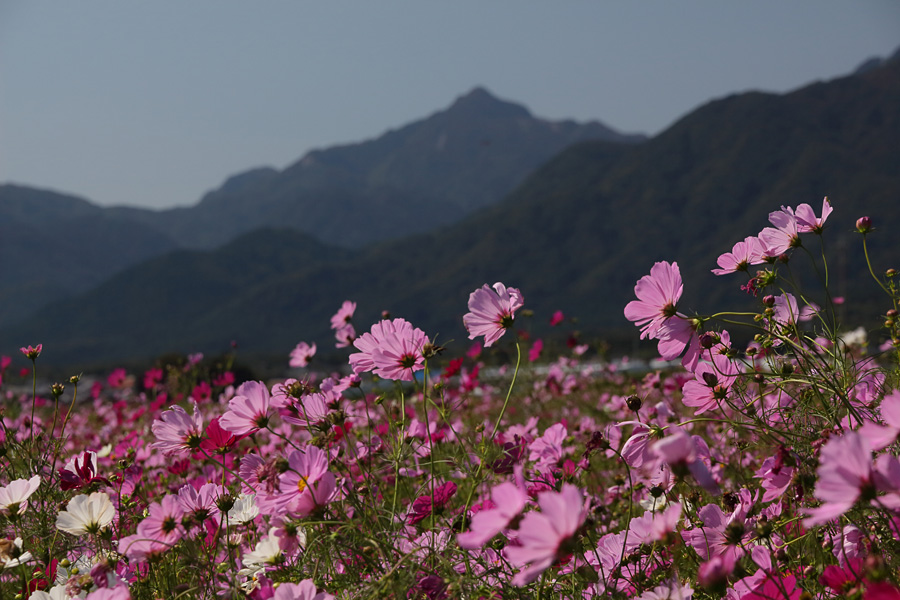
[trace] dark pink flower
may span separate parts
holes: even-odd
[[[530,362],[534,362],[539,358],[544,345],[542,339],[538,339],[533,342],[532,346],[529,351],[528,357]]]
[[[485,284],[470,294],[468,305],[469,312],[463,318],[464,324],[469,334],[469,339],[474,339],[479,336],[485,336],[484,346],[489,347],[498,340],[513,323],[515,312],[523,306],[524,302],[521,292],[515,288],[508,288],[503,284],[497,281],[492,288]]]
[[[34,347],[30,345],[29,346],[20,348],[20,350],[24,356],[30,360],[34,361],[40,354],[42,350],[42,344],[38,344],[38,345]]]
[[[406,521],[411,525],[415,525],[429,516],[442,510],[449,500],[457,492],[457,485],[452,482],[447,482],[435,488],[433,496],[427,495],[416,498],[413,503]]]
[[[550,326],[556,326],[563,322],[565,318],[564,313],[560,310],[555,311],[550,320]]]

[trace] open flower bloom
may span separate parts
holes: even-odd
[[[28,505],[27,499],[38,489],[41,481],[40,476],[36,475],[27,480],[23,479],[18,479],[11,482],[5,487],[0,488],[0,514],[7,515],[15,515],[23,513]]]
[[[587,514],[586,504],[578,488],[570,484],[564,484],[560,493],[549,491],[541,493],[537,499],[542,511],[526,513],[521,522],[518,535],[520,546],[508,546],[505,550],[506,555],[512,565],[520,567],[530,565],[515,575],[512,580],[513,585],[523,586],[536,580],[542,572],[556,562],[566,558],[572,553],[576,533],[584,522]]]
[[[711,270],[714,275],[724,275],[739,271],[747,271],[749,266],[763,263],[764,262],[762,245],[758,238],[753,236],[749,236],[742,241],[736,243],[733,247],[732,251],[724,253],[718,257],[717,262],[720,268]]]
[[[424,356],[423,349],[430,341],[423,331],[401,318],[390,320],[383,320],[374,324],[370,332],[362,335],[354,341],[354,345],[360,352],[350,355],[349,360],[354,372],[358,374],[371,371],[380,377],[387,379],[409,381],[414,379],[414,372],[424,369]]]
[[[485,336],[484,346],[489,347],[498,340],[513,323],[515,312],[523,306],[524,300],[520,291],[515,288],[508,288],[503,284],[497,281],[491,289],[487,284],[471,293],[468,303],[469,312],[463,318],[464,325],[469,333],[469,339],[474,339],[479,336]]]
[[[79,495],[70,500],[65,511],[61,511],[57,516],[56,527],[65,532],[78,536],[97,533],[108,526],[115,517],[116,512],[107,494],[100,492],[96,492],[89,495]]]
[[[825,222],[833,209],[827,197],[824,197],[822,205],[821,218],[816,218],[813,208],[808,204],[805,203],[798,205],[794,212],[798,225],[798,232],[821,234]]]
[[[311,580],[307,579],[296,583],[282,583],[274,593],[273,600],[333,600],[334,596],[324,592],[318,593],[315,585]]]
[[[820,452],[820,462],[817,472],[817,479],[814,495],[822,503],[819,507],[807,510],[808,517],[804,521],[804,525],[808,527],[825,523],[842,515],[849,510],[861,499],[868,501],[874,498],[876,492],[874,468],[869,440],[856,432],[850,431],[839,437],[831,438],[825,443]]]
[[[0,539],[0,570],[12,569],[33,560],[33,555],[27,551],[23,551],[23,541],[21,537],[18,537],[14,540],[4,539]]]
[[[182,407],[176,405],[162,414],[159,420],[154,420],[151,429],[158,440],[151,445],[166,454],[186,454],[191,450],[198,448],[202,440],[203,428],[203,415],[198,411],[196,403],[193,403],[193,416],[189,415]]]
[[[246,435],[266,427],[269,421],[270,396],[269,391],[264,383],[256,381],[247,381],[238,388],[234,397],[229,401],[228,410],[219,420],[219,425],[224,429],[238,435]]]
[[[768,227],[762,230],[758,237],[763,247],[763,256],[772,258],[780,256],[792,248],[800,245],[798,223],[792,208],[782,207],[781,211],[776,211],[769,214],[769,220],[775,227]]]
[[[291,367],[306,367],[309,363],[310,359],[315,355],[317,348],[315,343],[310,345],[305,342],[300,342],[291,353],[289,365]]]

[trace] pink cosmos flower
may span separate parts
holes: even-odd
[[[203,419],[197,408],[197,403],[193,403],[193,416],[189,416],[181,406],[174,406],[162,414],[159,420],[154,421],[151,428],[157,439],[151,446],[160,450],[166,454],[185,454],[189,451],[198,448],[201,442],[203,429]]]
[[[317,508],[324,506],[333,500],[337,494],[337,482],[334,474],[328,471],[329,461],[327,454],[316,446],[309,445],[300,450],[293,451],[288,458],[289,469],[280,476],[281,501],[287,506],[289,512],[302,516],[307,516]]]
[[[652,447],[662,460],[669,464],[674,473],[683,475],[689,472],[703,488],[715,495],[720,494],[720,489],[706,465],[700,457],[697,447],[701,445],[708,457],[708,449],[702,439],[697,436],[690,436],[679,428],[674,434],[666,437],[654,443]]]
[[[505,553],[511,564],[518,567],[529,566],[515,575],[512,580],[513,585],[520,587],[532,582],[538,578],[541,573],[556,562],[567,558],[572,552],[577,531],[585,521],[587,514],[587,506],[579,489],[573,485],[565,483],[560,493],[549,491],[539,494],[538,501],[541,511],[530,512],[522,519],[518,532],[519,546],[507,546]]]
[[[291,367],[306,367],[309,363],[310,359],[316,354],[316,344],[314,343],[310,345],[305,342],[300,342],[291,353],[289,365]]]
[[[331,329],[338,330],[349,324],[355,312],[357,305],[356,303],[346,299],[338,310],[331,318]]]
[[[247,381],[238,388],[234,397],[229,401],[228,410],[220,419],[219,424],[222,428],[238,435],[245,435],[267,426],[269,421],[270,396],[269,391],[265,384],[261,382]]]
[[[187,517],[199,523],[211,517],[217,524],[220,511],[217,504],[218,499],[227,494],[226,488],[214,483],[205,483],[198,490],[188,483],[179,489],[177,497]]]
[[[349,323],[335,330],[336,348],[342,348],[350,346],[356,338],[356,333],[353,325]]]
[[[643,277],[636,283],[634,290],[638,300],[629,302],[624,311],[625,317],[641,329],[641,339],[656,339],[661,325],[677,313],[676,304],[680,298],[683,291],[683,286],[679,268],[677,263],[669,263],[664,261],[655,263],[651,269],[650,274]]]
[[[880,409],[882,418],[885,424],[884,426],[866,420],[860,428],[859,433],[869,441],[872,450],[876,451],[881,450],[896,442],[900,434],[900,390],[895,390],[884,397]]]
[[[821,234],[825,222],[833,209],[827,197],[824,197],[822,205],[821,218],[816,218],[814,211],[810,205],[805,203],[798,206],[794,211],[798,226],[798,232]]]
[[[857,432],[851,431],[839,437],[833,437],[824,444],[820,452],[820,462],[817,472],[817,479],[814,496],[822,503],[819,507],[807,510],[808,517],[803,524],[808,527],[825,523],[840,516],[853,507],[859,499],[871,500],[875,495],[874,471],[869,441]]]
[[[699,363],[694,371],[695,379],[685,383],[682,389],[683,397],[683,403],[687,406],[696,408],[695,414],[700,414],[708,410],[716,408],[729,397],[731,387],[737,379],[739,371],[737,365],[724,354],[712,353],[713,363]]]
[[[663,261],[654,264],[649,275],[642,277],[635,286],[635,295],[639,298],[627,304],[624,311],[625,317],[641,329],[641,339],[659,339],[658,350],[664,359],[671,360],[680,356],[687,346],[688,350],[682,361],[685,367],[692,371],[699,360],[699,347],[694,324],[686,317],[677,312],[676,304],[680,298],[683,290],[682,278],[677,263],[670,263]]]
[[[424,358],[423,349],[430,341],[421,329],[415,328],[404,319],[399,318],[391,320],[382,320],[373,325],[370,332],[362,335],[353,344],[360,352],[351,355],[349,360],[354,372],[358,374],[369,371],[385,379],[412,381],[414,372],[424,369]]]
[[[763,248],[763,256],[772,258],[780,256],[792,248],[800,245],[800,241],[797,220],[793,210],[788,207],[782,207],[780,211],[776,211],[769,214],[769,220],[774,226],[763,229],[758,236]]]
[[[532,345],[529,351],[528,357],[530,362],[535,362],[539,358],[541,353],[543,349],[543,343],[542,339],[536,339]]]
[[[334,596],[323,592],[318,592],[316,587],[312,580],[307,579],[296,583],[282,583],[275,591],[272,600],[334,600]]]
[[[524,304],[524,299],[520,291],[515,288],[508,288],[503,284],[498,282],[493,285],[493,289],[486,284],[470,294],[468,305],[469,312],[463,318],[464,325],[469,333],[469,339],[473,340],[479,336],[484,336],[484,346],[489,347],[497,341],[514,322],[514,315]]]
[[[560,310],[555,311],[550,320],[550,326],[556,326],[563,322],[565,318],[564,313]]]
[[[34,347],[30,345],[26,347],[21,347],[20,350],[24,356],[30,360],[34,361],[38,357],[42,351],[42,344],[38,344],[38,345]]]
[[[481,547],[513,522],[523,511],[528,500],[528,495],[524,487],[524,480],[521,484],[510,482],[505,482],[491,489],[491,498],[496,507],[479,511],[472,517],[470,531],[459,534],[457,540],[460,547],[467,549],[475,549]]]
[[[711,270],[716,275],[723,275],[733,273],[739,271],[747,271],[750,265],[760,264],[764,262],[762,245],[758,238],[753,236],[749,236],[742,241],[736,243],[731,252],[726,252],[718,257],[717,262],[720,268]]]

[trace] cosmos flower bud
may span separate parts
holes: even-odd
[[[858,232],[863,234],[868,233],[871,229],[871,219],[867,216],[863,216],[856,221],[856,228]]]

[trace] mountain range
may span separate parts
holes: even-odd
[[[169,351],[222,351],[233,338],[249,354],[270,354],[284,361],[296,341],[315,341],[325,348],[333,344],[327,320],[345,298],[359,302],[358,329],[365,329],[386,309],[444,340],[464,341],[461,319],[469,292],[487,282],[502,281],[523,291],[527,308],[534,310],[533,333],[540,336],[553,309],[577,316],[582,334],[627,343],[638,333],[621,314],[635,283],[658,260],[678,261],[686,282],[680,309],[706,312],[748,302],[739,277],[713,278],[716,256],[767,225],[767,214],[783,205],[812,204],[817,210],[826,194],[835,206],[825,235],[834,291],[847,297],[847,324],[871,323],[891,305],[876,294],[852,230],[855,219],[867,213],[880,230],[871,236],[871,255],[879,270],[899,263],[900,255],[891,231],[900,224],[900,61],[888,60],[843,78],[812,84],[786,94],[744,93],[710,101],[650,140],[583,141],[570,146],[537,169],[499,202],[482,204],[460,220],[431,231],[358,247],[288,229],[260,229],[236,238],[221,247],[165,253],[124,270],[84,293],[49,305],[27,319],[8,324],[0,334],[15,345],[43,341],[49,359],[70,364],[147,358]],[[259,172],[225,185],[236,196],[301,167],[302,161],[281,173]],[[158,230],[149,220],[131,219],[147,235]],[[805,271],[803,251],[795,250],[791,263]],[[806,235],[810,253],[819,253],[815,241]],[[221,189],[200,203],[212,202]],[[112,216],[129,220],[121,210]]]
[[[16,322],[50,302],[88,290],[125,268],[179,248],[214,249],[241,235],[263,227],[283,227],[301,231],[330,244],[345,247],[360,247],[373,242],[427,231],[455,221],[501,199],[538,166],[572,143],[593,138],[631,145],[643,141],[645,136],[620,134],[598,122],[550,121],[535,117],[523,106],[496,98],[483,88],[475,88],[441,111],[369,141],[313,151],[282,171],[266,167],[235,175],[192,207],[157,211],[127,207],[102,208],[76,197],[14,185],[0,186],[0,255],[8,258],[0,284],[0,325]]]

